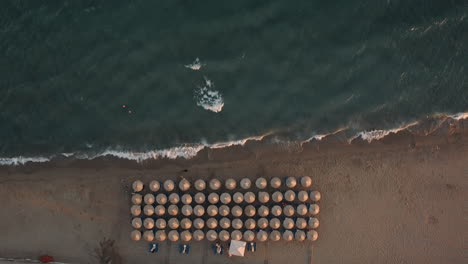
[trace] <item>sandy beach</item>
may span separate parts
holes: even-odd
[[[275,144],[260,142],[249,142],[243,146],[204,150],[191,160],[157,160],[139,164],[133,161],[104,158],[89,161],[69,160],[58,160],[49,163],[0,168],[0,199],[2,203],[0,214],[0,257],[35,258],[42,254],[48,254],[65,263],[99,263],[100,242],[109,239],[114,243],[107,249],[113,263],[363,263],[464,263],[466,254],[464,250],[464,215],[468,170],[468,125],[465,119],[458,122],[448,120],[428,133],[424,126],[417,130],[404,130],[369,143],[359,139],[349,142],[339,133],[328,136],[320,141],[312,141],[307,143]],[[252,179],[261,176],[266,178],[311,175],[314,188],[322,192],[319,235],[317,242],[278,242],[258,243],[257,253],[248,253],[245,258],[230,258],[213,255],[209,241],[191,242],[192,248],[190,255],[184,256],[179,254],[174,243],[162,242],[159,254],[147,253],[147,243],[131,241],[129,235],[131,230],[129,210],[131,183],[138,178],[144,181],[187,178],[191,180],[217,177],[221,179],[248,177]]]

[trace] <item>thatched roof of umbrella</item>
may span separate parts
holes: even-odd
[[[307,227],[307,221],[303,218],[297,218],[296,221],[296,227],[299,229],[303,229]]]
[[[256,214],[256,210],[254,206],[250,205],[249,205],[247,206],[246,206],[244,210],[244,214],[249,217],[251,217],[255,215]]]
[[[292,241],[294,237],[292,231],[288,230],[287,230],[283,232],[283,240],[288,241]]]
[[[318,227],[320,223],[318,219],[313,217],[310,217],[308,221],[308,227],[311,228],[318,228]]]
[[[263,205],[259,207],[258,211],[258,215],[264,217],[264,216],[268,216],[269,214],[269,208],[266,206]]]
[[[279,188],[281,185],[281,180],[277,177],[275,177],[271,179],[270,182],[270,186],[273,188]]]
[[[181,199],[182,203],[188,205],[192,203],[192,196],[189,194],[186,194],[182,195]]]
[[[189,181],[185,179],[182,179],[179,183],[179,189],[183,191],[187,191],[190,187],[191,185]]]
[[[265,231],[261,230],[259,232],[258,230],[257,236],[257,240],[261,242],[266,241],[268,239],[268,235]]]
[[[141,213],[141,206],[139,205],[133,205],[132,207],[131,205],[131,210],[130,210],[132,215],[135,216],[139,216]]]
[[[280,216],[282,213],[282,208],[278,205],[274,205],[271,210],[271,214],[275,216]]]
[[[144,186],[143,182],[141,180],[137,180],[132,183],[132,188],[134,192],[139,192],[143,190]]]
[[[270,196],[267,192],[261,191],[263,192],[259,192],[258,197],[259,202],[262,203],[266,203],[270,200]]]
[[[218,211],[219,215],[224,216],[225,216],[229,215],[230,211],[230,208],[226,205],[222,205],[220,206]]]
[[[131,239],[134,241],[139,241],[141,238],[141,232],[137,230],[133,230],[130,235]]]
[[[162,242],[166,240],[167,239],[167,235],[165,231],[163,230],[159,230],[155,232],[155,239],[158,241]]]
[[[285,192],[284,195],[284,199],[287,201],[291,202],[295,200],[295,196],[296,196],[294,191],[290,190],[289,190]]]
[[[286,205],[283,209],[283,214],[286,216],[290,216],[294,215],[295,211],[294,207],[291,205]]]
[[[169,231],[168,235],[168,239],[173,242],[174,242],[178,241],[180,237],[178,231],[174,230],[170,230],[172,231]]]
[[[186,242],[190,241],[192,239],[192,235],[189,231],[185,230],[186,231],[182,231],[180,234],[180,240]]]
[[[180,227],[183,229],[190,229],[192,226],[192,221],[188,218],[183,218],[180,222]]]
[[[272,229],[276,229],[280,228],[281,224],[280,220],[277,218],[272,218],[269,223],[269,224]]]
[[[255,239],[255,235],[254,232],[253,232],[249,230],[248,230],[244,232],[243,237],[245,241],[250,242],[254,240]]]
[[[159,218],[157,219],[155,224],[158,229],[165,229],[167,227],[167,223],[165,219],[161,218]]]
[[[162,205],[157,205],[155,208],[155,215],[160,216],[164,215],[166,210],[164,206]]]
[[[228,193],[222,193],[220,197],[220,199],[221,203],[225,204],[229,204],[232,200],[231,195]]]
[[[319,205],[315,204],[311,204],[309,207],[309,213],[312,215],[317,215],[320,211]]]
[[[176,204],[180,202],[180,198],[179,194],[175,193],[171,193],[168,198],[170,203],[172,204]]]
[[[132,204],[136,205],[140,205],[142,202],[142,200],[143,198],[141,194],[133,194],[131,198]]]
[[[147,230],[149,231],[145,231],[143,234],[143,238],[145,241],[150,242],[154,240],[154,235],[153,231]]]
[[[307,232],[307,239],[311,241],[316,241],[318,238],[318,232],[314,230],[311,230]]]
[[[283,194],[279,191],[277,191],[273,193],[272,196],[272,200],[277,203],[281,202],[283,199]]]
[[[267,180],[265,178],[261,177],[257,179],[255,183],[257,188],[259,189],[263,189],[266,188],[267,184]]]
[[[170,205],[167,210],[168,214],[172,216],[174,216],[178,215],[179,211],[179,207],[178,209],[177,205]]]
[[[180,224],[179,225],[179,220],[176,218],[172,218],[168,220],[168,225],[170,229],[175,229],[179,228]]]
[[[261,218],[257,220],[257,224],[258,228],[263,229],[267,228],[269,223],[268,224],[268,220],[265,218]]]
[[[235,180],[231,178],[229,179],[227,179],[225,183],[225,185],[226,189],[230,190],[234,190],[235,189],[237,184]]]
[[[155,202],[155,198],[153,194],[149,193],[145,195],[144,198],[144,203],[147,204],[153,204]]]
[[[133,218],[132,221],[132,226],[136,229],[138,229],[142,227],[142,222],[141,218]]]
[[[281,233],[279,232],[280,231],[275,230],[271,231],[271,232],[269,237],[271,241],[279,241],[281,238]]]
[[[208,209],[206,210],[208,215],[211,216],[216,216],[218,213],[218,207],[214,205],[210,205],[206,208]]]
[[[210,229],[215,229],[218,225],[218,221],[214,218],[209,218],[206,222],[206,226]]]
[[[196,205],[194,208],[193,212],[196,216],[200,216],[199,217],[204,215],[205,211],[204,207],[201,205]]]
[[[286,180],[286,185],[288,188],[292,188],[296,187],[297,183],[297,179],[294,177],[288,177]]]
[[[221,185],[221,184],[220,180],[216,179],[212,179],[209,183],[210,189],[212,190],[216,190],[220,189]]]
[[[298,195],[297,196],[298,200],[302,202],[306,202],[309,198],[309,196],[307,192],[305,191],[299,191]]]
[[[244,195],[244,201],[248,203],[253,203],[255,200],[255,195],[254,193],[249,191],[248,193],[247,191]]]
[[[193,210],[191,205],[184,205],[181,210],[182,214],[185,216],[190,216],[192,214]]]
[[[206,182],[204,180],[200,179],[196,180],[194,185],[195,189],[199,191],[203,191],[206,187]]]
[[[233,197],[233,201],[238,204],[243,202],[244,201],[244,197],[242,193],[238,192],[234,193]]]
[[[241,240],[243,235],[241,231],[237,230],[235,230],[231,232],[231,239],[234,240]]]
[[[157,192],[159,191],[161,186],[160,185],[159,181],[155,180],[154,180],[150,182],[149,185],[149,189],[153,192]]]
[[[170,180],[166,180],[163,185],[164,189],[169,192],[174,190],[175,189],[175,185],[174,181]]]
[[[144,214],[147,216],[152,216],[154,213],[154,208],[153,206],[148,204],[149,205],[145,205],[143,209]]]
[[[296,230],[295,235],[295,240],[300,241],[304,241],[306,237],[306,235],[304,231],[300,230]]]
[[[145,218],[143,222],[143,226],[147,229],[153,229],[155,225],[155,223],[153,219],[151,218]]]
[[[204,239],[205,235],[203,231],[201,230],[195,230],[193,234],[193,239],[196,241],[200,241]]]
[[[223,231],[220,231],[218,236],[220,240],[221,241],[225,241],[229,240],[230,236],[229,232],[225,230],[221,230]]]
[[[307,214],[308,210],[307,211],[307,206],[304,204],[299,204],[296,209],[297,214],[301,216],[303,216]]]
[[[163,205],[167,203],[167,196],[165,194],[161,193],[157,195],[156,198],[156,202],[159,204]]]
[[[283,227],[286,229],[292,229],[294,227],[294,223],[293,219],[292,219],[288,217],[286,217],[283,221]]]
[[[218,203],[219,201],[219,195],[216,193],[211,193],[208,195],[208,199],[209,203],[214,204]]]
[[[197,204],[201,204],[205,202],[206,198],[205,194],[200,192],[196,194],[195,193],[194,199],[195,197],[195,201]]]
[[[246,178],[244,178],[240,181],[240,185],[242,189],[247,189],[251,188],[251,184],[252,184],[250,179]]]
[[[254,219],[250,218],[248,218],[244,223],[245,228],[250,230],[254,229],[256,225],[256,221]]]
[[[307,176],[303,176],[302,178],[301,176],[300,182],[302,186],[303,187],[307,188],[311,186],[312,185],[312,181],[311,177]]]
[[[205,225],[205,224],[204,220],[200,218],[197,218],[193,220],[193,227],[197,229],[202,229]]]
[[[241,229],[243,225],[242,219],[241,221],[239,218],[236,218],[231,221],[231,226],[235,229]]]
[[[321,198],[321,193],[318,191],[311,191],[309,195],[310,199],[315,202],[318,202]]]
[[[217,232],[213,230],[210,230],[206,233],[206,237],[208,241],[215,241],[218,237],[218,236]]]
[[[237,206],[232,207],[231,210],[231,214],[235,217],[240,217],[242,215],[243,211],[241,207],[236,205]]]
[[[219,226],[224,229],[226,229],[230,228],[231,224],[231,220],[228,218],[225,217],[221,218],[219,222]]]

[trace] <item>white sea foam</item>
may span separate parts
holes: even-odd
[[[200,70],[202,66],[203,66],[205,65],[201,63],[198,57],[197,57],[194,62],[193,62],[190,64],[185,65],[186,68],[189,68],[193,70]]]
[[[50,159],[45,157],[28,157],[18,156],[20,157],[4,158],[0,158],[0,165],[23,165],[29,162],[41,163],[50,161]]]
[[[202,107],[205,109],[216,113],[221,112],[224,106],[224,101],[221,93],[214,89],[214,84],[212,81],[205,77],[205,85],[202,87],[197,87],[194,92],[195,94],[195,98],[197,105]]]

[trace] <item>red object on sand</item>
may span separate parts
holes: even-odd
[[[54,258],[52,256],[44,255],[39,257],[39,261],[42,263],[49,263],[54,261]]]

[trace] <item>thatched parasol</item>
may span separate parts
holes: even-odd
[[[192,206],[190,205],[184,205],[181,210],[182,214],[185,216],[190,216],[192,214],[193,210]]]
[[[256,210],[254,206],[250,205],[249,205],[247,206],[246,206],[244,210],[244,214],[249,217],[251,217],[255,215],[256,214]]]
[[[277,203],[280,203],[283,199],[283,194],[279,191],[277,191],[273,193],[272,196],[272,200]]]
[[[301,216],[303,216],[307,214],[308,210],[307,211],[307,206],[304,204],[299,204],[296,209],[297,214]]]
[[[240,182],[240,184],[241,188],[246,190],[247,189],[251,188],[251,184],[252,184],[250,179],[246,178],[243,178]]]
[[[288,217],[286,217],[283,221],[283,227],[286,229],[292,229],[294,226],[294,220]]]
[[[167,203],[167,196],[165,194],[161,193],[157,195],[156,198],[156,202],[159,204],[163,205]]]
[[[283,240],[288,241],[292,241],[294,237],[292,231],[288,230],[287,230],[283,232]]]
[[[321,193],[318,191],[311,191],[309,195],[310,199],[315,202],[318,202],[321,198]]]
[[[144,198],[144,203],[147,204],[153,204],[155,202],[155,198],[153,194],[149,193],[145,195]]]
[[[194,199],[195,197],[195,201],[197,204],[201,204],[205,202],[206,198],[205,194],[200,192],[196,194],[195,193]]]
[[[221,186],[221,182],[217,179],[212,179],[209,183],[210,189],[213,190],[219,190]]]
[[[242,219],[241,221],[239,218],[234,218],[236,219],[233,219],[231,223],[232,227],[232,228],[237,229],[241,229],[243,225]]]
[[[258,195],[258,199],[260,203],[266,203],[270,200],[270,196],[267,192],[261,191],[263,192],[259,192]]]
[[[312,229],[318,228],[318,227],[320,223],[318,219],[313,217],[310,217],[308,221],[308,227],[310,228],[314,228]]]
[[[142,200],[143,198],[141,194],[133,194],[131,198],[132,204],[136,205],[140,205],[142,202]]]
[[[237,206],[232,207],[231,210],[231,214],[235,217],[240,217],[242,215],[243,211],[241,207],[236,205]]]
[[[216,216],[218,213],[218,207],[214,205],[210,205],[206,208],[208,209],[206,210],[208,215],[211,216]]]
[[[231,239],[234,240],[241,240],[242,238],[242,232],[238,230],[235,230],[231,232]]]
[[[192,226],[192,221],[188,218],[183,218],[180,222],[180,227],[183,229],[190,229]]]
[[[155,238],[157,241],[162,242],[166,240],[167,239],[167,235],[165,231],[163,230],[159,230],[155,232]]]
[[[182,191],[187,191],[190,187],[191,186],[189,181],[185,179],[182,179],[179,183],[179,189]]]
[[[283,209],[283,214],[286,216],[293,216],[295,212],[294,207],[291,205],[286,205]]]
[[[157,205],[155,208],[155,215],[160,216],[164,215],[166,210],[165,211],[165,207],[162,205]]]
[[[133,230],[130,235],[131,239],[134,241],[139,241],[141,238],[141,232],[137,230]]]
[[[145,231],[143,234],[143,238],[145,241],[150,242],[154,240],[154,235],[153,231],[147,230],[149,231]]]
[[[255,194],[252,192],[246,192],[244,195],[244,201],[248,203],[253,203],[255,200]]]
[[[261,230],[259,232],[258,230],[257,236],[257,240],[261,242],[263,242],[267,240],[268,239],[268,235],[265,231]]]
[[[230,212],[230,208],[226,205],[222,205],[220,206],[218,211],[219,215],[224,216],[228,216]]]
[[[230,190],[234,190],[235,189],[237,184],[235,180],[231,178],[229,179],[227,179],[225,183],[225,185],[226,189]]]
[[[250,218],[248,218],[244,223],[245,228],[250,230],[254,229],[256,225],[256,221],[254,219]]]
[[[176,218],[172,218],[168,220],[168,225],[170,229],[178,229],[180,225],[179,222],[180,221]]]
[[[199,217],[204,215],[205,211],[204,207],[201,205],[197,205],[193,208],[195,209],[193,210],[195,215]]]
[[[297,218],[296,221],[296,228],[301,229],[305,229],[307,226],[307,221],[303,218]]]
[[[141,206],[139,205],[135,205],[131,206],[131,214],[134,216],[139,216],[141,213]]]
[[[211,241],[215,241],[218,237],[218,236],[217,232],[213,230],[209,230],[206,234],[206,236],[207,240],[213,242]]]
[[[193,220],[193,227],[197,229],[202,229],[205,225],[205,224],[204,220],[200,218],[197,218]]]
[[[274,205],[271,210],[271,214],[275,216],[280,216],[282,213],[282,208],[278,205]]]
[[[165,190],[169,192],[173,191],[175,189],[175,185],[174,181],[170,180],[166,180],[163,185]]]
[[[245,241],[250,242],[254,240],[255,239],[255,235],[253,231],[249,230],[248,230],[244,232],[243,237]]]
[[[238,204],[242,203],[244,201],[244,197],[242,193],[238,192],[234,193],[233,197],[233,201]]]
[[[279,219],[277,218],[272,218],[269,223],[270,227],[273,229],[279,229],[281,225],[281,223]]]
[[[159,191],[161,186],[160,185],[159,181],[155,180],[154,180],[150,182],[149,185],[149,189],[153,192],[157,192]]]
[[[158,230],[159,229],[165,229],[167,227],[167,223],[165,219],[161,218],[158,218],[155,223],[155,224]]]
[[[315,204],[311,204],[309,207],[309,213],[312,215],[316,215],[318,214],[320,210],[319,205]]]
[[[201,230],[195,230],[193,234],[193,239],[196,241],[200,241],[204,239],[205,235],[203,231]]]
[[[269,224],[267,219],[265,218],[261,218],[257,220],[257,224],[258,228],[262,229],[266,229],[268,227],[268,223]]]
[[[147,229],[153,229],[155,225],[155,223],[153,219],[151,218],[145,218],[143,222],[143,226]]]
[[[280,187],[281,185],[281,180],[277,177],[275,177],[271,179],[270,181],[270,185],[272,188],[276,188],[275,189]]]
[[[180,236],[179,235],[178,231],[174,230],[170,230],[172,231],[169,231],[168,235],[168,239],[173,242],[174,242],[178,241]]]
[[[183,196],[182,194],[181,200],[183,204],[188,205],[192,203],[192,196],[189,194],[184,194]]]
[[[257,188],[259,189],[263,189],[267,187],[267,180],[265,178],[261,177],[257,179],[255,183]]]
[[[300,230],[296,230],[295,235],[295,240],[300,241],[304,241],[306,239],[306,235],[304,231]]]
[[[269,215],[269,208],[266,206],[263,205],[259,207],[258,211],[258,215],[264,217]]]
[[[281,233],[279,231],[275,230],[273,230],[272,232],[271,230],[270,237],[269,235],[271,241],[279,241],[281,238]]]
[[[219,226],[224,229],[226,229],[230,228],[231,224],[231,220],[229,218],[225,217],[224,217],[222,218],[221,218],[219,222]]]
[[[206,222],[206,224],[207,228],[211,229],[215,229],[218,225],[218,221],[214,218],[209,218]]]
[[[223,242],[229,240],[230,236],[229,232],[225,230],[221,230],[223,231],[220,231],[218,236],[221,242],[222,240]]]
[[[297,181],[295,177],[288,177],[286,180],[286,185],[288,188],[292,188],[296,187],[297,183]]]
[[[192,234],[187,230],[183,231],[180,234],[180,240],[186,242],[190,241],[192,238]]]
[[[142,222],[141,218],[133,218],[132,221],[132,226],[136,229],[138,229],[142,227]]]
[[[294,191],[290,190],[289,190],[285,192],[284,195],[284,199],[287,201],[291,202],[295,200],[295,196],[296,196]]]
[[[298,200],[302,202],[306,202],[309,198],[309,196],[307,192],[305,191],[299,191],[298,195],[297,196]]]
[[[196,179],[194,186],[195,184],[195,189],[199,191],[203,191],[206,187],[206,182],[204,180],[200,179],[198,179],[197,181]]]
[[[311,230],[307,232],[307,240],[314,241],[316,241],[318,238],[318,232],[314,230]]]
[[[232,200],[231,195],[228,193],[222,193],[220,197],[221,202],[224,204],[229,204]]]
[[[179,194],[175,193],[171,193],[168,198],[170,203],[172,204],[176,204],[180,202],[180,198]]]
[[[178,209],[177,205],[170,205],[167,210],[168,214],[172,216],[174,216],[178,215],[179,211],[179,207]]]
[[[132,187],[134,192],[139,192],[143,190],[144,186],[143,182],[141,180],[137,180],[133,182]]]
[[[153,206],[148,204],[149,205],[145,205],[143,208],[143,211],[146,216],[152,216],[154,213],[154,208]]]
[[[303,176],[302,178],[301,176],[300,182],[302,186],[303,187],[307,188],[311,186],[312,185],[312,181],[311,177],[307,176]]]
[[[210,193],[208,196],[208,200],[211,204],[215,204],[219,202],[219,195],[216,193]]]

